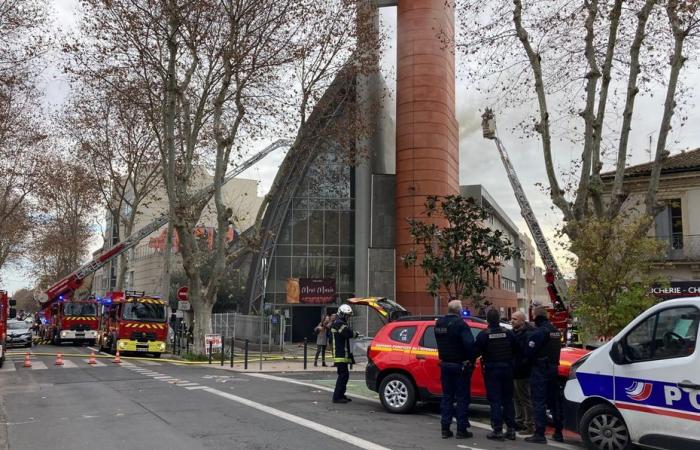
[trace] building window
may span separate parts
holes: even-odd
[[[516,292],[516,283],[512,280],[502,277],[501,278],[501,289],[513,292]]]
[[[684,246],[683,231],[682,204],[681,199],[670,199],[666,201],[666,207],[659,213],[655,219],[656,227],[655,225],[657,239],[668,242],[668,249],[672,252],[675,250],[682,250]]]

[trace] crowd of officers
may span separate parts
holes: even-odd
[[[493,308],[487,312],[488,328],[482,331],[474,338],[468,325],[462,318],[462,304],[458,299],[448,303],[448,314],[436,320],[435,331],[440,362],[443,394],[441,405],[442,438],[450,438],[454,436],[450,428],[454,418],[457,424],[456,437],[464,439],[474,436],[469,430],[468,408],[470,401],[471,378],[476,359],[481,357],[483,374],[489,404],[492,430],[486,437],[495,440],[516,440],[516,432],[526,436],[525,441],[535,443],[548,443],[545,434],[548,407],[552,415],[554,432],[551,437],[557,441],[563,441],[562,431],[563,401],[558,379],[558,369],[561,345],[561,332],[549,322],[547,311],[544,307],[533,308],[535,326],[527,322],[525,315],[521,312],[514,313],[511,320],[512,330],[504,328],[501,324],[499,311]]]

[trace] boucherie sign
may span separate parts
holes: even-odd
[[[287,303],[320,304],[332,303],[336,297],[336,280],[333,278],[289,278],[287,281]]]
[[[700,281],[672,281],[669,286],[652,286],[650,289],[650,293],[656,297],[666,299],[686,297],[700,296]]]

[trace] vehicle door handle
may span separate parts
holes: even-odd
[[[685,380],[682,381],[677,383],[678,388],[685,388],[695,390],[700,390],[700,385],[698,384],[693,384],[692,382]]]
[[[417,355],[416,354],[416,359],[419,360],[424,360],[427,358],[423,355],[419,355],[421,354]]]

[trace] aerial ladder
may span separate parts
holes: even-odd
[[[44,293],[40,294],[37,299],[40,303],[43,310],[57,301],[63,300],[68,297],[76,290],[81,287],[85,279],[118,256],[134,247],[142,240],[168,223],[170,218],[168,213],[164,213],[125,239],[85,264],[47,289]],[[294,142],[287,139],[279,139],[263,149],[250,158],[244,161],[223,177],[222,186],[261,160],[275,150],[282,147],[290,147]],[[193,195],[192,202],[199,202],[213,195],[215,188],[215,183],[211,183]]]
[[[496,123],[493,111],[487,107],[482,117],[482,129],[484,138],[494,141],[505,169],[517,201],[521,210],[521,214],[525,221],[532,236],[539,253],[546,267],[545,279],[549,296],[553,306],[550,316],[554,325],[565,330],[568,322],[569,316],[564,299],[567,291],[567,287],[541,228],[523,189],[505,148],[496,133]]]

